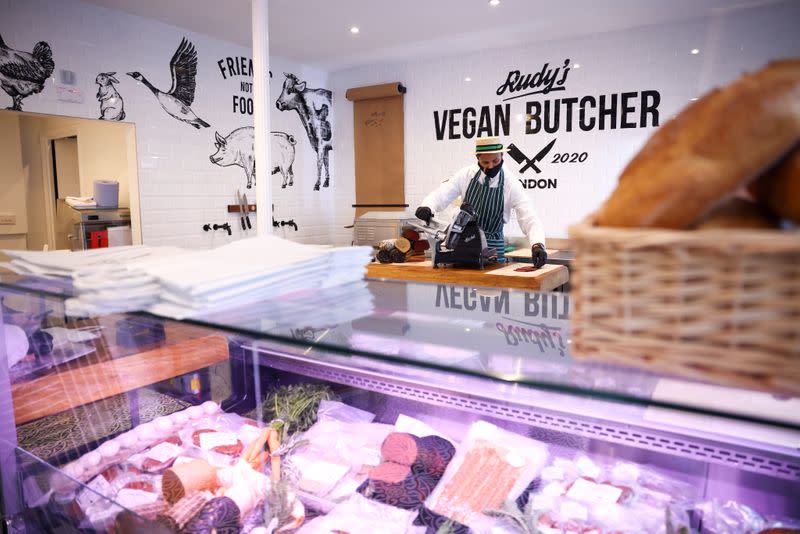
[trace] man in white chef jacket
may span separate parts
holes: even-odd
[[[459,195],[474,208],[478,215],[479,225],[486,235],[488,246],[496,249],[499,261],[505,261],[504,251],[505,245],[503,230],[504,226],[510,219],[512,210],[515,210],[520,228],[531,244],[532,258],[535,267],[541,267],[547,259],[544,229],[527,194],[514,173],[503,168],[503,154],[507,151],[499,137],[485,137],[476,139],[475,153],[476,162],[461,169],[435,190],[425,197],[415,213],[418,218],[428,223],[435,213],[445,208]]]

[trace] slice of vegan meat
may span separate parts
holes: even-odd
[[[159,472],[171,466],[182,451],[182,448],[180,451],[176,451],[175,455],[167,460],[161,461],[158,459],[150,457],[145,452],[145,458],[142,464],[142,469],[147,472]],[[177,436],[171,436],[151,446],[148,452],[151,451],[163,443],[169,443],[177,447],[181,447],[181,439]]]
[[[619,485],[606,481],[600,482],[593,478],[587,476],[583,476],[571,483],[566,489],[566,494],[569,494],[569,492],[577,482],[581,479],[600,486],[604,486],[617,489],[621,492],[615,503],[618,504],[624,504],[633,497],[634,492],[631,487]]]
[[[100,473],[108,482],[112,482],[118,477],[121,472],[120,466],[116,465],[112,465]]]
[[[142,473],[142,471],[132,464],[125,464],[123,465],[115,464],[110,466],[100,473],[106,480],[110,483],[117,479],[121,474],[130,474],[137,475]]]
[[[152,473],[158,472],[171,466],[174,461],[174,458],[166,462],[160,462],[151,458],[145,458],[142,464],[142,469],[147,472]]]
[[[370,470],[369,477],[371,481],[378,481],[390,483],[398,483],[405,479],[410,473],[410,468],[408,465],[404,465],[392,462],[385,462]]]
[[[218,446],[211,449],[215,452],[232,456],[238,456],[242,451],[244,447],[243,443],[237,439],[237,444]],[[192,435],[193,444],[198,447],[200,447],[200,435],[204,433],[217,433],[217,430],[209,429],[200,429],[195,431]]]
[[[149,492],[154,493],[155,489],[152,483],[148,481],[144,480],[139,480],[137,481],[132,481],[124,485],[124,489],[140,490]]]

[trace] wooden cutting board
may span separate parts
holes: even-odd
[[[531,261],[531,248],[519,248],[512,251],[505,253],[505,256],[510,259],[515,261],[518,260]],[[560,251],[557,249],[553,249],[547,248],[546,251],[549,257]]]
[[[568,282],[569,278],[568,270],[565,266],[548,264],[533,272],[518,271],[514,269],[528,267],[530,264],[521,263],[499,264],[489,266],[483,269],[460,268],[440,266],[434,270],[430,261],[393,264],[370,263],[367,270],[367,277],[377,279],[402,280],[457,285],[463,285],[543,291],[550,291]]]

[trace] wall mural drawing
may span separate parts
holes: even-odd
[[[152,85],[140,72],[136,71],[127,73],[131,77],[141,82],[153,92],[161,106],[169,115],[178,120],[189,124],[198,129],[211,126],[208,123],[197,117],[190,107],[193,102],[195,94],[197,67],[197,55],[194,45],[184,37],[169,63],[172,76],[172,85],[169,91],[165,92],[161,91]]]
[[[282,188],[289,186],[293,186],[293,165],[295,157],[295,150],[296,140],[294,136],[284,132],[271,132],[271,143],[272,175],[279,173],[282,175]]]
[[[244,169],[247,180],[245,185],[249,190],[255,182],[254,132],[254,128],[249,126],[240,128],[234,130],[224,137],[215,131],[215,144],[216,152],[208,157],[212,163],[224,167],[236,165]]]
[[[217,151],[208,157],[212,163],[223,167],[232,166],[238,166],[244,169],[246,177],[246,186],[249,190],[255,184],[254,127],[246,126],[234,130],[224,137],[215,131],[215,141],[214,145]],[[283,132],[271,132],[271,157],[273,161],[273,166],[271,174],[281,173],[283,179],[282,188],[293,185],[293,173],[292,166],[294,162],[296,141],[293,135]]]
[[[100,120],[121,121],[125,119],[124,102],[113,83],[120,83],[115,77],[116,72],[99,73],[96,78],[96,83],[99,87],[96,97],[100,104]]]
[[[16,50],[8,46],[0,34],[0,86],[12,99],[12,106],[6,108],[17,111],[22,111],[22,100],[30,95],[39,93],[43,90],[45,82],[52,74],[55,66],[52,56],[52,51],[48,43],[43,41],[37,43],[34,47],[32,53]]]
[[[329,153],[332,148],[332,133],[328,115],[331,108],[332,94],[330,90],[307,88],[305,81],[300,81],[294,74],[284,73],[286,78],[280,95],[276,102],[276,107],[281,111],[288,111],[293,110],[297,112],[304,127],[312,147],[317,155],[317,180],[314,186],[314,190],[319,190],[321,181],[324,175],[323,187],[329,187]]]

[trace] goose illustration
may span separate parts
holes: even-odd
[[[141,82],[153,92],[161,106],[169,115],[178,120],[189,124],[198,129],[211,126],[208,123],[197,117],[190,107],[194,99],[195,91],[197,67],[197,54],[193,44],[184,37],[169,63],[172,76],[172,86],[168,92],[163,92],[152,85],[140,72],[136,71],[127,73],[131,77]]]
[[[47,79],[51,76],[55,66],[52,57],[52,51],[48,43],[43,41],[36,44],[32,53],[16,50],[8,46],[0,35],[0,86],[12,99],[12,106],[6,109],[22,111],[22,100],[26,97],[41,92]]]

